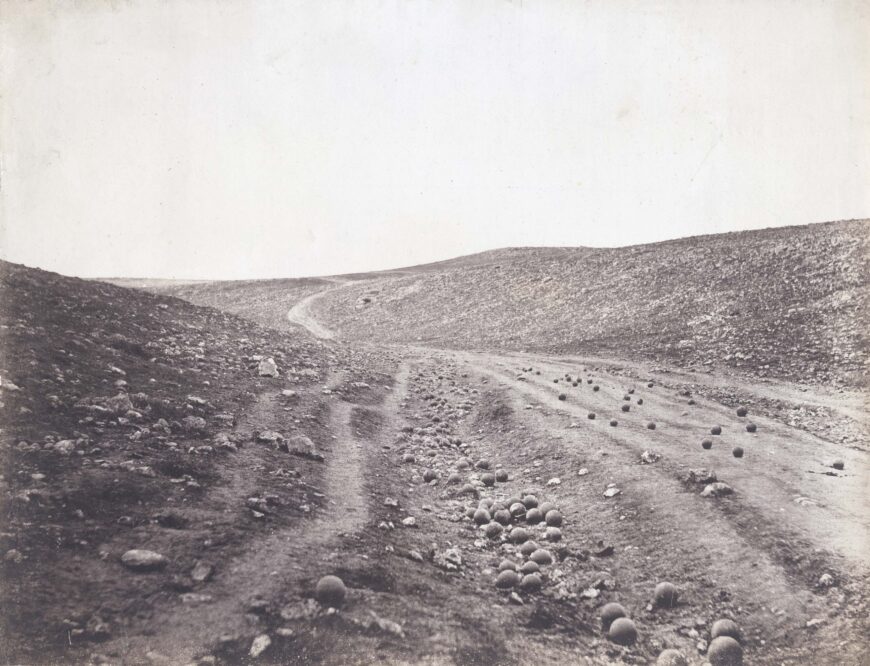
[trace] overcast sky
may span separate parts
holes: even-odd
[[[504,246],[545,245],[624,245],[704,233],[870,216],[870,4],[864,1],[531,1],[309,2],[222,0],[56,1],[4,0],[0,5],[2,170],[0,247],[6,259],[74,275],[237,278],[316,275],[403,266]]]

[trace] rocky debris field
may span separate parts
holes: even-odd
[[[0,263],[0,512],[0,662],[14,664],[465,664],[852,665],[869,663],[870,535],[864,333],[864,222],[696,239],[623,250],[506,250],[377,276],[176,285],[124,281],[150,292]],[[761,365],[733,354],[734,349],[784,360]],[[778,303],[812,313],[791,321]]]

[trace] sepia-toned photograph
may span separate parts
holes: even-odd
[[[0,0],[0,666],[870,666],[870,2],[856,0]]]

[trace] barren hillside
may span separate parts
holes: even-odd
[[[868,332],[870,328],[870,223],[863,221],[824,224],[708,236],[615,249],[577,249],[521,248],[493,252],[436,270],[360,282],[329,293],[314,305],[313,311],[348,340],[376,339],[456,348],[533,350],[563,353],[598,353],[650,358],[690,366],[729,366],[762,376],[864,383],[867,379]]]

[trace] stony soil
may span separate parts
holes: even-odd
[[[374,326],[365,344],[356,323],[343,328],[331,310],[377,280],[440,279],[443,270],[478,270],[461,261],[423,267],[414,275],[314,280],[286,292],[286,281],[236,283],[225,298],[215,283],[171,286],[205,308],[166,295],[167,285],[141,284],[157,294],[2,264],[0,399],[3,509],[0,651],[4,663],[233,664],[651,664],[665,648],[678,649],[692,665],[705,663],[714,621],[728,618],[739,624],[745,664],[869,664],[870,531],[866,396],[847,357],[827,356],[836,385],[809,374],[797,381],[781,366],[776,378],[725,365],[693,367],[688,351],[671,364],[635,345],[622,356],[596,349],[526,352],[490,343],[487,330],[474,345],[453,338],[451,350],[395,341],[414,334]],[[637,628],[637,641],[627,647],[608,639],[599,617],[604,604],[620,602]],[[315,600],[315,585],[327,573],[342,578],[348,595],[336,609]],[[166,560],[149,572],[130,568],[121,558],[130,548],[156,551]],[[500,567],[540,569],[520,586],[497,587]],[[664,580],[677,587],[676,605],[656,606],[653,591]],[[279,376],[260,376],[261,360],[274,358]],[[431,312],[430,326],[445,331],[454,324]],[[561,514],[538,523],[534,504]],[[793,345],[816,345],[798,326]],[[633,341],[648,324],[626,326]],[[801,364],[818,352],[799,350]],[[430,298],[423,288],[407,300]]]

